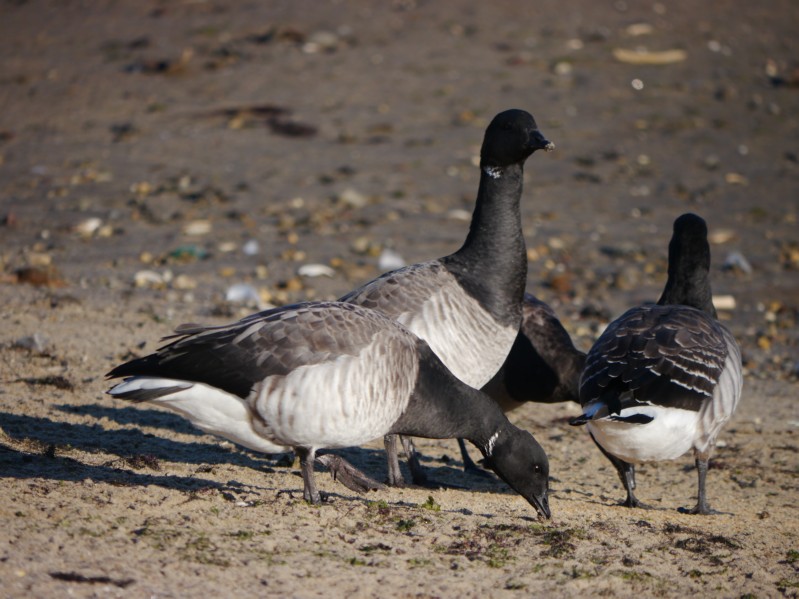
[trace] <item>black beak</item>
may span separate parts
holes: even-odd
[[[548,498],[548,493],[546,490],[543,495],[533,498],[530,502],[536,509],[540,515],[547,519],[551,519],[551,512],[549,507]]]
[[[531,132],[528,142],[528,148],[533,151],[542,149],[548,152],[555,149],[555,145],[544,137],[542,133],[536,129]]]

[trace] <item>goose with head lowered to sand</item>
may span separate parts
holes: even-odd
[[[257,451],[272,453],[294,449],[300,457],[305,500],[320,503],[313,471],[317,450],[359,445],[389,433],[434,438],[465,437],[481,450],[489,467],[533,505],[542,516],[549,517],[547,456],[531,434],[512,425],[494,402],[453,375],[424,341],[381,313],[351,304],[338,302],[310,302],[256,313],[234,324],[219,326],[186,325],[179,327],[171,342],[149,355],[122,364],[109,372],[109,378],[125,377],[108,392],[121,399],[150,402],[177,411],[201,429]],[[346,470],[340,475],[353,489],[364,483],[357,471]]]

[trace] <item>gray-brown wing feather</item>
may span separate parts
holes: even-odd
[[[409,266],[384,274],[363,286],[341,297],[339,301],[352,303],[376,310],[393,318],[397,318],[401,314],[419,312],[423,304],[444,285],[455,283],[454,278],[439,261],[435,260]]]
[[[721,325],[703,312],[686,306],[662,306],[651,305],[631,309],[610,325],[600,337],[589,352],[580,385],[580,399],[582,404],[604,397],[612,414],[620,411],[619,396],[631,392],[628,396],[633,401],[697,410],[712,396],[723,370],[728,349]]]
[[[178,334],[169,338],[176,339],[149,356],[123,364],[110,372],[109,377],[147,375],[202,382],[243,397],[247,396],[255,384],[272,375],[284,375],[301,366],[318,364],[342,355],[355,355],[371,343],[375,335],[387,328],[395,330],[397,335],[407,335],[406,331],[379,314],[349,304],[313,303],[280,308],[251,315],[232,325],[203,327],[196,325],[177,327]]]

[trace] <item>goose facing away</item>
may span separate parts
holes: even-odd
[[[107,377],[126,377],[109,391],[112,396],[133,401],[147,401],[177,411],[203,431],[219,435],[255,451],[271,453],[294,449],[300,457],[305,499],[318,504],[321,498],[314,481],[313,470],[317,449],[355,446],[390,433],[435,438],[465,437],[478,446],[492,469],[545,517],[549,517],[547,456],[531,434],[512,425],[489,398],[455,378],[425,343],[402,326],[376,311],[341,302],[310,302],[261,312],[226,326],[182,325],[168,344],[149,355],[115,367]]]
[[[586,354],[575,347],[570,336],[551,307],[531,294],[526,293],[523,300],[521,329],[503,365],[496,374],[482,389],[506,413],[530,402],[538,403],[579,402],[579,379],[585,363]],[[458,439],[465,470],[480,471],[470,457],[462,440]]]
[[[451,372],[466,384],[479,389],[491,379],[503,363],[517,335],[521,320],[521,305],[527,273],[527,258],[521,223],[520,202],[523,184],[523,167],[527,158],[538,149],[551,150],[555,147],[540,132],[532,115],[522,110],[512,109],[498,114],[487,127],[481,150],[480,181],[470,228],[464,244],[455,253],[442,258],[408,266],[385,274],[344,296],[340,300],[378,310],[401,323],[427,342]],[[390,484],[400,484],[404,481],[397,460],[395,440],[386,439]],[[423,473],[411,462],[414,479],[424,479]]]
[[[731,332],[716,319],[709,279],[710,255],[705,220],[689,212],[676,219],[669,249],[668,279],[663,293],[657,304],[632,308],[608,326],[589,352],[580,383],[580,398],[584,413],[571,421],[576,425],[586,424],[595,442],[614,465],[627,492],[626,505],[633,508],[642,505],[634,495],[635,483],[634,464],[650,461],[676,459],[693,448],[698,475],[698,500],[689,513],[711,514],[705,489],[709,457],[720,430],[734,412],[741,396],[742,378],[740,350]]]

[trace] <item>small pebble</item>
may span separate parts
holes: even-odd
[[[751,274],[753,270],[751,265],[742,253],[738,251],[733,251],[728,254],[722,266],[723,269],[728,270],[734,270],[742,272],[747,275]]]
[[[347,188],[337,196],[338,201],[355,208],[360,208],[365,206],[368,202],[367,196],[351,188]]]
[[[406,266],[406,262],[400,254],[389,248],[384,248],[381,253],[378,260],[378,266],[379,270],[387,272],[388,271],[392,271]]]
[[[212,223],[208,220],[196,220],[188,223],[183,227],[183,233],[190,236],[201,236],[210,233],[212,229]]]
[[[195,279],[185,274],[180,274],[173,280],[172,285],[173,288],[181,290],[191,290],[196,288],[198,284]]]
[[[305,264],[298,269],[298,273],[300,276],[315,277],[322,276],[333,277],[335,274],[335,270],[329,266],[322,264]]]
[[[242,251],[245,255],[249,256],[253,256],[257,255],[260,251],[260,246],[258,241],[254,239],[249,239],[242,247]]]
[[[733,311],[736,307],[736,301],[734,296],[730,295],[718,295],[712,297],[713,304],[717,310],[724,311]]]
[[[94,217],[84,220],[73,227],[73,231],[83,238],[90,238],[102,225],[102,219]]]
[[[723,244],[735,238],[735,231],[728,229],[719,229],[707,235],[710,243],[717,245]]]
[[[238,283],[229,287],[226,292],[226,301],[235,303],[261,305],[261,300],[260,295],[257,290],[251,285],[244,283]]]
[[[162,287],[171,280],[171,273],[166,274],[169,270],[162,274],[152,270],[140,270],[134,276],[134,285],[138,288],[158,288]]]

